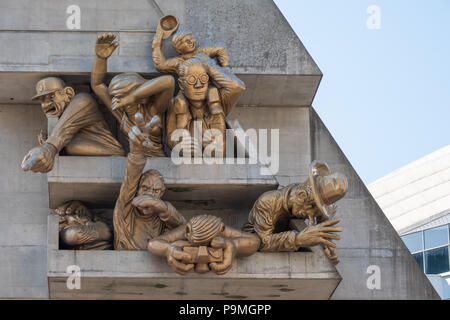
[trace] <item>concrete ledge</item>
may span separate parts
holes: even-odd
[[[311,252],[279,253],[257,253],[250,257],[236,259],[231,270],[227,275],[219,276],[211,272],[204,274],[198,274],[191,272],[184,277],[173,272],[164,258],[154,256],[146,251],[84,251],[58,250],[58,216],[50,215],[48,221],[48,270],[49,296],[53,299],[246,299],[328,299],[341,281],[341,277],[325,255],[320,247],[314,247]],[[68,275],[65,268],[70,265],[78,265],[81,270],[81,290],[68,290],[66,284]]]
[[[168,189],[163,199],[171,202],[177,209],[195,209],[201,206],[208,210],[238,207],[251,207],[256,199],[263,193],[278,188],[278,183],[274,177],[261,175],[259,165],[240,165],[236,164],[228,165],[175,165],[170,158],[149,158],[145,170],[152,168],[159,170],[164,177]],[[126,163],[126,157],[93,157],[59,156],[55,161],[54,169],[48,174],[49,196],[49,204],[52,209],[70,200],[78,200],[83,201],[92,208],[112,208],[117,198],[124,174]]]

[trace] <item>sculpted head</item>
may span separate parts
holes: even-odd
[[[115,76],[111,81],[108,87],[108,92],[112,98],[112,102],[114,106],[115,101],[120,99],[128,95],[141,85],[146,81],[143,77],[136,73],[122,73]],[[145,104],[148,101],[141,101],[137,102]]]
[[[308,217],[304,209],[306,206],[314,204],[314,200],[309,182],[305,182],[294,187],[291,192],[289,196],[289,204],[292,209],[292,215],[297,218],[301,218],[303,219]]]
[[[143,173],[140,180],[138,190],[138,196],[143,195],[148,195],[154,198],[159,199],[165,194],[166,189],[163,176],[156,170],[152,169]]]
[[[198,59],[193,58],[185,61],[180,65],[179,70],[179,85],[184,94],[188,100],[193,101],[203,101],[206,99],[208,90],[209,82],[209,77],[207,73],[206,69],[203,65]]]
[[[187,240],[192,244],[200,246],[204,245],[208,245],[215,237],[220,235],[224,230],[225,226],[221,219],[218,217],[210,215],[200,215],[194,217],[190,219],[186,225],[185,230],[185,235]]]
[[[40,100],[43,111],[47,117],[53,116],[60,117],[71,100],[75,94],[74,89],[70,87],[66,87],[64,82],[59,78],[53,77],[49,77],[40,80],[36,86],[36,90],[37,94],[31,100]]]
[[[177,53],[181,55],[188,54],[194,52],[196,48],[196,42],[192,35],[192,33],[184,30],[176,33],[172,39],[172,44]]]

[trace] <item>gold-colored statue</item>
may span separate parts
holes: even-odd
[[[172,76],[163,76],[150,80],[145,79],[137,73],[125,73],[115,76],[107,87],[103,82],[107,72],[107,60],[119,45],[119,43],[114,41],[116,37],[113,33],[109,33],[98,36],[95,46],[95,51],[96,55],[91,76],[91,85],[95,93],[108,108],[119,122],[122,132],[127,135],[135,124],[135,115],[140,112],[144,117],[144,122],[149,122],[155,115],[162,119],[170,103],[174,93],[175,82]],[[162,124],[160,121],[150,134],[152,145],[151,149],[147,149],[147,156],[161,157],[165,156],[163,149],[163,131]]]
[[[244,230],[258,234],[261,240],[260,251],[296,251],[301,247],[306,247],[318,245],[324,245],[326,253],[334,264],[338,262],[335,245],[331,240],[339,240],[340,236],[333,232],[341,232],[342,228],[333,226],[338,223],[340,219],[330,220],[334,215],[336,210],[335,202],[345,196],[348,186],[346,177],[339,173],[332,173],[326,163],[315,161],[311,164],[308,179],[303,183],[290,185],[281,189],[267,192],[260,196],[255,203],[249,215],[248,223],[244,226]],[[310,225],[300,232],[288,229],[290,218],[308,219]]]
[[[183,216],[168,202],[160,200],[166,190],[162,175],[156,170],[149,170],[142,173],[146,163],[146,155],[152,148],[153,141],[149,138],[155,127],[160,126],[160,120],[157,115],[146,125],[143,114],[137,113],[135,117],[136,126],[133,126],[129,133],[130,149],[124,178],[120,189],[120,193],[113,212],[114,235],[114,249],[119,250],[147,250],[148,241],[158,236],[166,229],[172,229],[182,225],[186,222]]]
[[[65,85],[61,79],[53,77],[48,77],[39,81],[36,86],[37,95],[32,98],[33,100],[40,99],[43,111],[47,117],[55,116],[59,118],[58,122],[48,139],[42,131],[38,138],[40,146],[30,150],[23,160],[22,167],[25,171],[31,170],[34,172],[48,172],[52,170],[55,156],[64,148],[67,155],[100,156],[123,156],[125,153],[121,145],[113,136],[94,98],[86,93],[75,94],[74,89]]]
[[[152,55],[155,66],[158,71],[178,75],[178,82],[181,90],[174,99],[167,113],[166,122],[166,144],[172,149],[179,141],[172,141],[172,133],[177,129],[186,129],[194,138],[194,121],[201,121],[203,134],[207,129],[215,129],[223,136],[223,153],[225,149],[225,132],[226,128],[225,119],[235,105],[245,89],[245,84],[230,71],[228,54],[223,47],[196,47],[196,42],[193,38],[191,32],[185,31],[178,32],[172,39],[172,44],[179,56],[166,60],[161,48],[163,40],[168,38],[178,29],[178,22],[175,17],[169,15],[161,19],[156,31],[152,46],[153,50]],[[205,147],[212,139],[201,140],[201,141],[192,140],[194,147]],[[215,58],[219,61],[218,65]]]
[[[185,224],[150,241],[148,245],[148,250],[152,253],[163,257],[167,257],[168,262],[175,272],[184,275],[195,267],[195,271],[199,273],[204,273],[212,270],[218,274],[225,274],[231,269],[232,263],[236,256],[249,256],[255,253],[258,249],[260,245],[260,239],[254,234],[244,232],[225,225],[219,217],[208,215],[200,215],[192,218]]]
[[[99,250],[110,249],[112,246],[112,233],[111,229],[107,223],[98,217],[91,214],[87,208],[80,201],[71,201],[55,209],[55,213],[59,215],[60,219],[59,224],[59,233],[63,248],[77,250]]]

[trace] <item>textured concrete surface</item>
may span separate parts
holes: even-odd
[[[439,299],[439,297],[426,277],[408,250],[351,165],[314,110],[310,108],[311,146],[311,155],[313,159],[319,159],[327,162],[332,169],[344,173],[348,179],[349,189],[345,198],[339,201],[336,217],[342,219],[340,224],[344,231],[341,239],[337,244],[340,260],[337,268],[343,279],[333,295],[332,299]],[[380,289],[368,289],[367,280],[371,274],[367,272],[368,266],[378,266],[380,271]]]
[[[261,175],[259,165],[217,164],[212,165],[202,164],[196,164],[175,165],[170,158],[149,158],[144,170],[156,168],[164,177],[167,190],[164,199],[170,201],[178,208],[195,208],[199,206],[206,206],[210,209],[221,209],[231,207],[251,206],[261,193],[278,188],[278,184],[274,177]],[[54,168],[48,175],[50,208],[55,208],[63,203],[74,199],[83,201],[96,207],[114,207],[124,175],[127,158],[123,157],[80,157],[60,156],[55,162]]]
[[[184,276],[176,275],[168,265],[166,259],[151,255],[145,251],[86,251],[58,250],[58,216],[49,216],[48,255],[49,298],[61,299],[214,299],[328,299],[341,280],[335,268],[329,261],[320,246],[313,248],[311,252],[283,253],[257,253],[250,257],[236,259],[231,270],[223,276],[218,276],[213,273],[199,274],[191,272]],[[81,290],[69,290],[66,285],[67,277],[66,269],[71,265],[78,265],[81,270]]]
[[[45,175],[36,175],[23,172],[20,167],[22,159],[28,150],[37,144],[37,133],[46,126],[45,119],[40,107],[35,106],[17,105],[13,107],[6,105],[0,105],[0,174],[1,178],[0,183],[0,298],[44,298],[48,295],[46,271],[47,267],[46,255],[48,202],[47,180]]]
[[[8,85],[8,90],[0,92],[0,102],[25,103],[34,94],[33,90],[36,79],[51,74],[76,74],[81,76],[84,82],[89,83],[88,74],[91,70],[94,57],[94,43],[98,34],[104,32],[117,32],[120,46],[109,60],[108,72],[138,72],[148,77],[154,76],[156,71],[151,58],[151,43],[159,18],[167,14],[175,14],[179,19],[181,28],[192,30],[199,46],[208,46],[222,43],[230,53],[232,69],[246,82],[248,88],[239,103],[246,105],[310,105],[323,75],[272,0],[212,0],[208,1],[194,0],[136,0],[131,3],[121,0],[77,1],[81,11],[81,30],[70,30],[65,26],[68,15],[65,9],[74,2],[55,0],[38,1],[26,0],[5,0],[0,3],[0,42],[9,44],[3,47],[0,56],[0,82]],[[167,40],[164,48],[169,57],[176,54]],[[16,89],[15,82],[19,83],[23,90]]]

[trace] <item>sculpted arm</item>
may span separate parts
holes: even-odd
[[[180,58],[174,58],[166,60],[166,58],[162,50],[162,31],[157,30],[152,43],[152,58],[156,69],[160,72],[167,73],[178,74],[178,69],[180,62]]]
[[[223,109],[226,117],[229,114],[246,88],[244,83],[228,69],[224,68],[218,68],[214,60],[209,60],[205,65],[208,73],[214,84],[218,87],[220,94]]]
[[[114,111],[112,109],[112,99],[104,82],[105,77],[107,73],[107,60],[118,46],[119,44],[118,42],[114,42],[116,35],[111,33],[107,34],[104,34],[98,37],[95,46],[95,51],[96,55],[93,66],[91,74],[91,86],[94,92],[112,113],[117,120],[121,123],[122,121],[122,117],[120,112]]]
[[[223,46],[217,46],[215,47],[208,47],[202,48],[202,51],[206,54],[211,58],[215,58],[216,56],[219,62],[222,67],[229,67],[229,55],[228,53]]]

